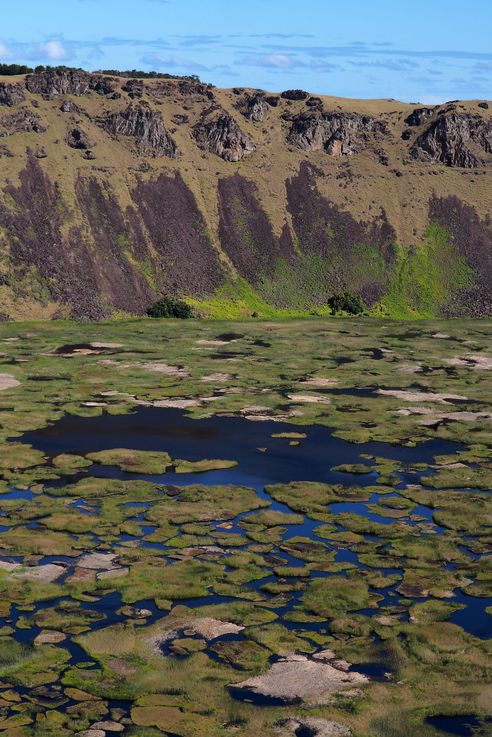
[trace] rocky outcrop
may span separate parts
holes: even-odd
[[[303,114],[295,117],[288,135],[288,142],[300,149],[316,151],[324,149],[331,156],[349,155],[360,151],[369,134],[375,134],[380,137],[388,131],[385,123],[370,116],[347,112],[332,112],[328,113]]]
[[[5,117],[1,120],[1,124],[7,135],[24,132],[29,132],[42,133],[47,129],[41,124],[41,118],[34,112],[25,108],[23,108]]]
[[[72,148],[76,149],[85,150],[90,149],[91,144],[87,135],[84,131],[77,127],[74,127],[69,130],[67,137],[67,144]]]
[[[174,140],[165,127],[161,113],[144,104],[140,104],[136,106],[130,105],[124,110],[110,114],[100,121],[100,125],[109,133],[114,136],[127,136],[135,139],[139,152],[155,157],[165,156],[173,159],[177,158],[179,151]]]
[[[405,118],[405,123],[410,126],[419,126],[426,122],[429,118],[433,116],[435,112],[435,108],[424,107],[414,109],[410,115]]]
[[[76,103],[69,99],[64,99],[59,108],[61,112],[66,113],[80,113],[81,111],[79,107]]]
[[[293,101],[300,101],[305,100],[310,96],[306,91],[298,89],[292,89],[281,92],[281,98]]]
[[[482,162],[483,154],[492,154],[492,122],[479,116],[463,113],[451,112],[440,115],[417,139],[410,150],[412,158],[419,161],[439,163],[452,167],[473,168],[479,166]]]
[[[211,119],[207,117],[201,119],[193,129],[194,136],[199,146],[204,149],[219,156],[226,161],[233,162],[239,161],[254,152],[256,148],[252,141],[244,134],[235,120],[225,112]]]
[[[143,80],[135,79],[130,79],[122,88],[128,95],[132,99],[137,99],[142,97],[145,90],[145,86]]]
[[[307,701],[321,702],[332,694],[342,691],[346,688],[361,685],[368,681],[367,676],[357,672],[349,672],[341,670],[328,662],[312,659],[306,656],[293,654],[275,662],[267,672],[228,687],[234,696],[247,699],[261,699],[263,703],[292,704],[300,704]]]
[[[94,90],[97,94],[106,95],[114,91],[116,87],[116,79],[103,75],[91,74],[79,69],[49,69],[44,71],[34,73],[27,76],[25,83],[29,92],[42,95],[50,99],[62,95],[68,95],[83,96]]]
[[[263,122],[268,112],[269,106],[263,95],[257,94],[253,95],[246,95],[241,106],[241,111],[246,118],[254,122]]]
[[[177,83],[177,89],[181,95],[186,96],[192,95],[205,98],[212,101],[215,98],[212,85],[203,83],[197,80],[182,80]]]
[[[0,82],[0,105],[5,105],[11,107],[23,102],[25,98],[24,92],[20,84],[14,83],[6,83]]]

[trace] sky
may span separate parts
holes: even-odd
[[[492,98],[492,0],[305,0],[25,0],[13,4],[12,0],[0,0],[0,62],[78,66],[91,70],[115,68],[153,70],[179,74],[195,74],[219,87],[249,86],[276,91],[299,87],[314,93],[357,98],[394,98],[411,102],[436,103],[458,98]]]

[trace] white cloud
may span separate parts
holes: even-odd
[[[71,55],[63,45],[60,41],[55,40],[51,40],[46,42],[39,45],[39,52],[45,56],[49,59],[53,61],[61,61],[69,59]]]
[[[11,51],[4,42],[0,40],[0,59],[8,59],[12,58],[13,55]]]

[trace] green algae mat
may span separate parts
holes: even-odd
[[[62,322],[0,325],[0,735],[25,736],[220,737],[263,734],[274,737],[392,737],[491,734],[492,528],[492,322],[486,321],[395,322],[363,319],[268,322],[141,320],[86,325]]]

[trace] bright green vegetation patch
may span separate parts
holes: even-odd
[[[380,302],[381,308],[394,318],[430,318],[441,313],[450,303],[454,294],[473,284],[473,272],[459,253],[457,247],[451,243],[447,230],[439,224],[433,222],[428,225],[424,242],[416,246],[410,251],[399,248],[393,272],[393,278],[388,292]]]
[[[117,466],[123,470],[129,472],[145,474],[163,474],[170,465],[171,459],[169,455],[165,452],[142,451],[127,449],[118,448],[114,449],[94,452],[87,454],[88,459],[100,464]]]

